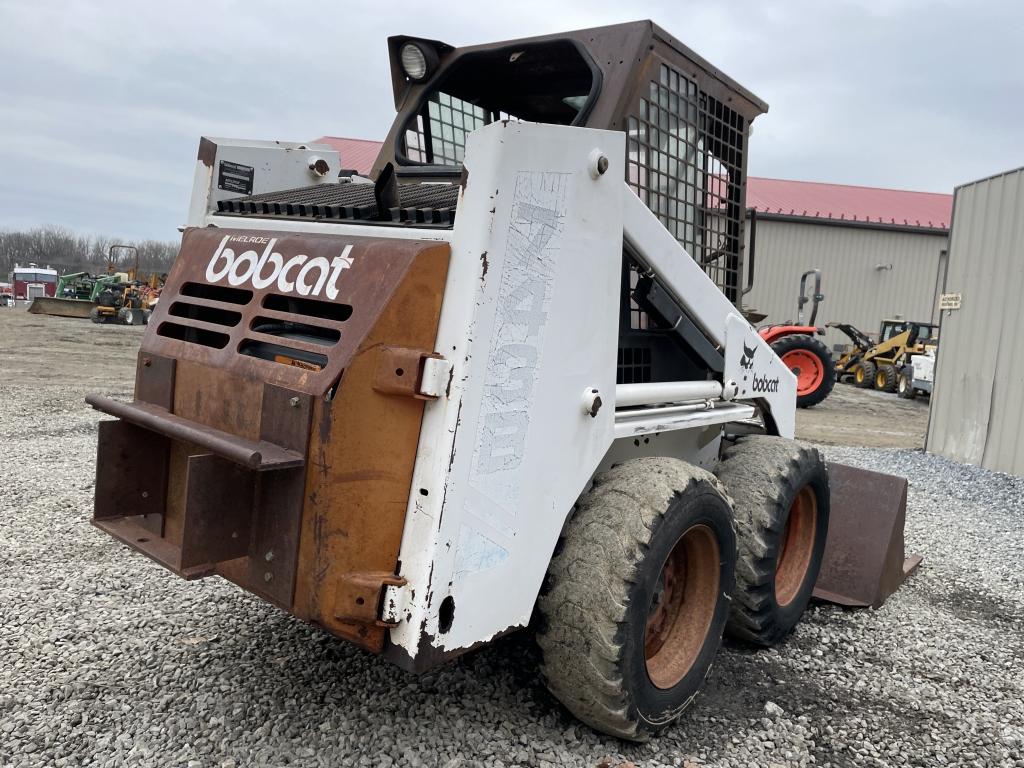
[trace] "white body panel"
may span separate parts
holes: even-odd
[[[592,418],[580,407],[585,390],[592,388],[614,399],[618,317],[600,297],[616,298],[620,279],[622,169],[614,159],[607,175],[591,178],[587,156],[597,147],[610,158],[624,158],[623,134],[511,122],[494,124],[471,134],[465,154],[468,180],[459,206],[436,348],[455,364],[450,397],[427,405],[412,487],[429,489],[429,496],[415,496],[407,517],[401,554],[402,574],[415,587],[392,590],[399,605],[390,641],[415,656],[423,638],[445,650],[463,648],[528,621],[562,524],[613,440],[614,408],[605,406]],[[447,596],[454,600],[454,619],[445,633],[439,625],[438,608]]]
[[[911,359],[913,370],[913,377],[915,385],[922,383],[932,383],[934,379],[934,374],[935,358],[933,350],[928,350],[923,354],[913,355]]]
[[[934,348],[928,348],[924,354],[913,355],[911,358],[912,372],[912,379],[911,386],[915,389],[928,393],[933,391],[935,361],[936,361]]]

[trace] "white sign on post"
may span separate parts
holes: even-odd
[[[939,306],[940,311],[953,310],[957,310],[961,308],[961,302],[962,298],[961,293],[945,293],[940,295]]]

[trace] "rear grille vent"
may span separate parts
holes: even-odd
[[[380,221],[372,184],[350,183],[323,184],[218,201],[218,213],[242,216],[304,218],[349,221]],[[384,222],[446,227],[453,226],[459,187],[453,184],[410,184],[399,186],[400,204],[387,212]]]
[[[208,306],[204,306],[183,302],[176,302],[171,305],[169,312],[172,316],[195,320],[207,323],[232,327],[238,324],[241,319],[241,312],[229,310]]]
[[[353,314],[352,305],[268,292],[254,303],[252,291],[188,281],[167,309],[167,315],[157,328],[157,335],[218,350],[231,346],[238,354],[307,370],[320,370],[327,366],[330,355],[342,339],[343,325]]]
[[[162,322],[157,330],[157,335],[189,343],[219,349],[226,347],[230,339],[227,334],[213,331],[204,328],[179,324],[174,322]]]
[[[273,362],[309,370],[319,371],[326,367],[328,359],[325,355],[308,351],[251,339],[246,339],[240,345],[238,350],[240,354],[259,358]]]
[[[202,283],[187,282],[182,285],[181,295],[233,304],[246,305],[251,301],[253,295],[252,291]]]
[[[352,306],[345,304],[340,304],[310,299],[287,296],[276,294],[268,294],[262,302],[265,309],[342,322],[348,319],[352,313]]]
[[[340,340],[341,335],[340,330],[291,321],[284,321],[273,318],[258,316],[252,322],[250,328],[252,332],[267,335],[277,336],[287,339],[291,339],[324,346],[332,346]]]

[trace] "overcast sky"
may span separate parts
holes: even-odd
[[[0,227],[12,228],[51,224],[122,237],[172,239],[185,216],[199,135],[306,141],[325,134],[381,140],[394,117],[385,39],[391,34],[412,34],[465,45],[650,17],[770,104],[770,113],[755,120],[749,168],[752,175],[948,192],[957,184],[1024,164],[1024,67],[1024,3],[1013,0],[978,2],[899,0],[628,2],[534,0],[406,3],[291,2],[0,0]]]

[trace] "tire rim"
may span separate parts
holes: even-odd
[[[797,378],[797,395],[801,396],[815,392],[821,384],[824,378],[824,367],[819,357],[807,350],[797,349],[785,353],[781,359],[783,363]]]
[[[808,485],[803,487],[797,494],[791,505],[776,564],[775,587],[776,602],[781,608],[793,602],[803,585],[813,555],[816,536],[817,518],[817,500],[813,488]]]
[[[875,380],[875,384],[877,389],[885,389],[888,383],[886,374],[884,370],[880,370],[876,373]]]
[[[858,367],[856,371],[854,376],[856,383],[861,384],[865,379],[865,372],[863,367]]]
[[[719,545],[711,529],[704,525],[697,525],[687,530],[677,541],[662,567],[648,611],[644,639],[644,650],[647,674],[651,682],[660,689],[670,689],[679,683],[691,669],[698,658],[714,616],[718,599],[721,563]]]

